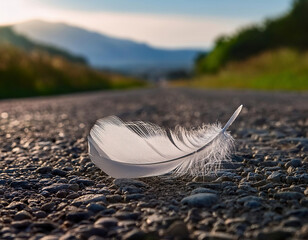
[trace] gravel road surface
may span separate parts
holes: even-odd
[[[0,101],[0,239],[38,239],[51,240],[92,239],[149,239],[214,239],[218,240],[241,239],[277,240],[282,239],[308,239],[308,94],[243,91],[215,91],[184,89],[149,89],[143,90],[104,92],[91,93],[52,97]],[[97,119],[114,114],[125,120],[138,120],[149,121],[165,127],[172,128],[179,124],[186,127],[195,127],[204,123],[225,122],[240,104],[244,105],[243,111],[230,130],[236,141],[236,150],[232,159],[232,164],[225,164],[224,168],[215,173],[210,173],[202,178],[175,178],[168,176],[145,178],[132,180],[126,179],[112,179],[92,164],[87,154],[87,134]]]

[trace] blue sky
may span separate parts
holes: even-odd
[[[111,11],[118,12],[141,13],[168,14],[207,16],[223,17],[227,18],[230,17],[250,19],[257,19],[261,17],[270,16],[283,12],[290,7],[291,1],[289,0],[78,0],[39,0],[53,6],[61,7],[69,9],[74,9],[86,11]]]
[[[244,26],[256,23],[260,23],[265,19],[269,17],[275,17],[286,13],[291,6],[292,0],[10,0],[8,1],[0,1],[0,25],[10,24],[34,19],[38,19],[55,22],[63,22],[116,37],[130,39],[135,41],[147,43],[153,46],[169,48],[208,48],[212,46],[216,38],[222,35],[231,34],[237,31]]]

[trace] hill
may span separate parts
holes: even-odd
[[[308,90],[308,51],[304,52],[296,51],[298,50],[284,48],[284,49],[266,51],[248,59],[240,61],[229,62],[216,73],[214,74],[204,74],[196,76],[194,79],[176,82],[174,85],[181,86],[186,86],[208,88],[222,88],[245,89],[274,90]]]
[[[261,24],[257,24],[244,28],[237,33],[231,36],[223,36],[217,39],[214,49],[207,55],[199,58],[196,62],[195,67],[197,73],[207,73],[216,72],[228,63],[234,61],[239,61],[247,59],[265,51],[288,47],[302,51],[308,49],[308,0],[296,0],[293,4],[292,9],[285,15],[276,19],[269,19]]]
[[[24,97],[41,95],[58,94],[71,92],[97,90],[102,89],[116,89],[143,86],[144,82],[131,78],[122,76],[118,74],[99,71],[92,69],[86,65],[84,59],[73,55],[57,48],[36,43],[16,33],[10,27],[1,27],[0,32],[0,98]]]
[[[198,51],[196,50],[169,50],[154,48],[146,44],[118,38],[112,37],[106,35],[61,23],[53,23],[36,20],[13,25],[14,30],[38,42],[49,44],[62,48],[69,51],[74,54],[84,56],[92,66],[99,67],[106,67],[115,69],[128,70],[133,69],[137,71],[138,69],[159,68],[191,68],[195,57]]]
[[[86,63],[86,59],[82,57],[73,55],[64,50],[54,47],[34,42],[25,37],[21,35],[16,33],[11,27],[7,26],[3,27],[0,27],[0,45],[9,44],[24,50],[24,51],[29,52],[33,51],[34,50],[38,50],[43,51],[50,54],[51,55],[60,56],[70,61],[75,62],[82,63]]]

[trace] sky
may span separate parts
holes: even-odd
[[[0,25],[6,25],[29,20],[38,19],[55,22],[63,22],[116,37],[130,39],[135,41],[147,43],[153,46],[168,48],[201,48],[205,49],[213,46],[215,39],[224,34],[229,34],[235,32],[242,27],[255,23],[258,23],[269,17],[275,17],[286,13],[292,4],[292,0],[174,0],[0,0]]]

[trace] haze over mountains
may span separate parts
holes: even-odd
[[[66,50],[74,54],[82,56],[86,58],[89,64],[95,67],[102,67],[120,70],[127,70],[131,68],[141,69],[142,68],[161,68],[165,69],[180,68],[189,69],[193,64],[194,59],[199,51],[183,49],[177,50],[170,50],[155,48],[143,43],[139,43],[129,40],[111,37],[100,33],[94,32],[78,27],[72,26],[62,23],[52,23],[39,20],[35,20],[14,25],[13,29],[17,32],[24,35],[33,40],[39,42],[52,45]]]

